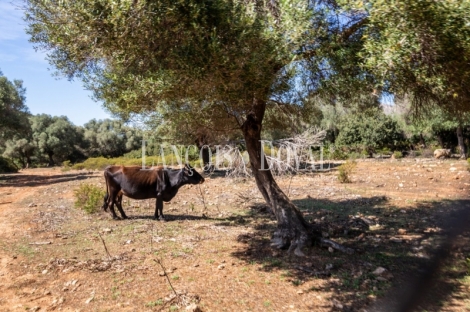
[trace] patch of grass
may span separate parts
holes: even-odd
[[[349,161],[349,160],[345,162],[345,163],[338,167],[338,175],[337,177],[340,183],[350,183],[352,182],[350,176],[353,172],[356,167],[357,163],[354,161]]]
[[[75,207],[83,210],[88,213],[94,213],[98,211],[103,202],[103,199],[105,195],[105,191],[98,187],[94,185],[87,183],[82,183],[78,188],[74,190],[75,202]]]
[[[265,300],[267,301],[264,301],[263,305],[266,307],[267,307],[271,306],[271,302],[269,300]]]
[[[404,158],[403,157],[403,156],[402,152],[398,151],[395,151],[393,154],[393,158],[398,159]]]
[[[268,257],[270,258],[266,258],[263,264],[264,269],[265,268],[270,267],[282,267],[283,262],[279,259],[273,258]]]
[[[161,299],[159,299],[155,301],[151,301],[144,305],[147,307],[153,307],[161,305],[163,305],[163,300]]]
[[[19,245],[16,249],[16,250],[18,253],[30,258],[31,257],[35,254],[35,251],[31,246],[27,245]]]

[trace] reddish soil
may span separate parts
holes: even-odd
[[[74,207],[74,190],[83,182],[105,187],[102,172],[72,171],[62,172],[60,168],[24,170],[17,174],[0,175],[0,311],[184,311],[191,302],[205,311],[370,311],[393,296],[398,288],[430,261],[430,256],[445,240],[447,219],[470,194],[470,176],[466,161],[421,159],[359,161],[350,184],[338,183],[336,170],[277,178],[278,183],[305,215],[306,219],[324,227],[326,236],[357,251],[352,256],[317,246],[305,249],[306,257],[299,258],[270,247],[270,236],[276,225],[272,215],[264,204],[253,179],[228,179],[213,174],[202,186],[184,186],[173,201],[163,208],[169,222],[153,221],[154,200],[137,201],[124,199],[123,205],[130,220],[115,221],[106,213],[87,214]],[[423,311],[470,311],[470,263],[469,232],[460,232],[435,285],[420,306]]]

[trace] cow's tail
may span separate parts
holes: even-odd
[[[109,192],[108,185],[107,172],[105,169],[104,174],[106,185],[106,193],[104,197],[104,200],[102,208],[105,211],[107,211],[108,205]]]

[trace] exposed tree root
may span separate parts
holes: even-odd
[[[354,253],[354,249],[347,247],[344,246],[329,239],[321,238],[319,239],[320,245],[320,246],[325,247],[330,247],[337,250],[348,254],[352,254]]]
[[[321,247],[330,247],[334,249],[348,254],[354,254],[354,249],[344,246],[332,240],[321,237],[321,230],[317,227],[312,225],[310,231],[295,231],[298,232],[294,234],[292,230],[284,229],[279,229],[275,231],[271,240],[271,246],[275,248],[282,249],[287,249],[288,254],[293,253],[297,256],[302,257],[306,255],[301,251],[305,247],[313,246],[313,242],[317,241]]]

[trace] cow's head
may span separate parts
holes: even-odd
[[[186,164],[182,170],[183,175],[183,179],[186,183],[193,184],[200,184],[204,182],[204,178],[192,167],[188,164]]]

